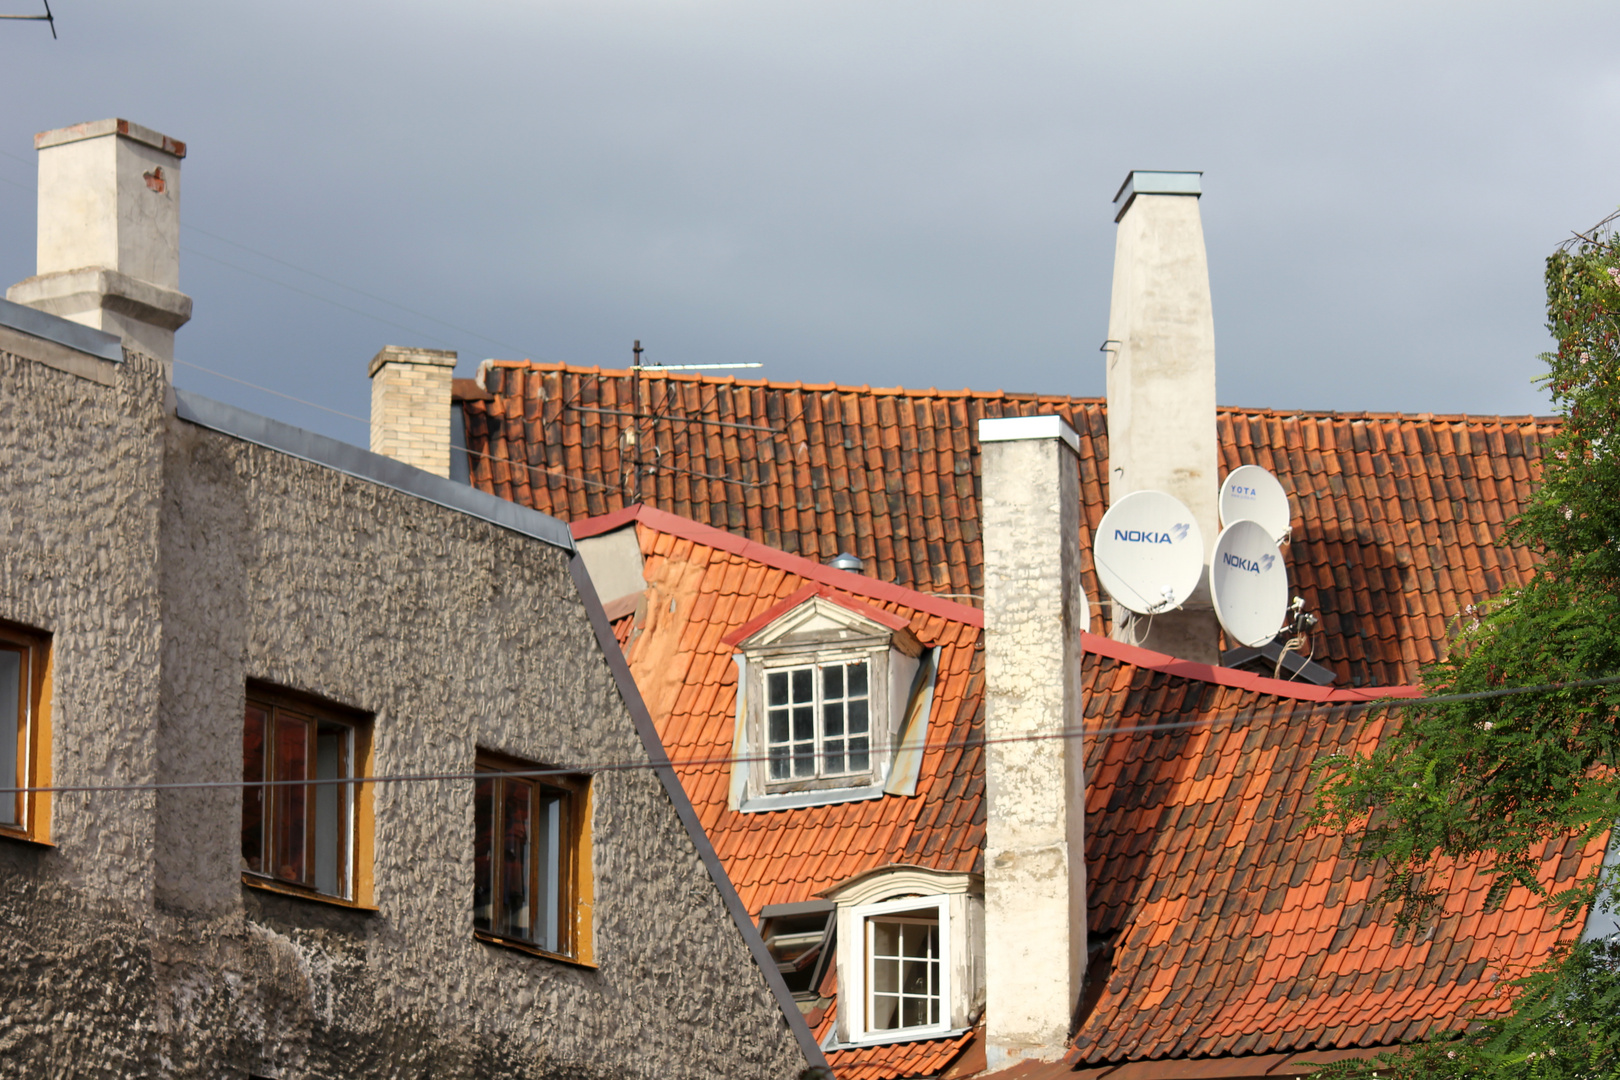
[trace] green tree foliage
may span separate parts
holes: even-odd
[[[1426,697],[1451,699],[1403,707],[1394,731],[1371,753],[1322,761],[1317,820],[1361,834],[1361,856],[1382,861],[1389,871],[1382,895],[1408,924],[1431,917],[1443,891],[1432,875],[1438,858],[1483,858],[1495,877],[1491,903],[1519,884],[1572,917],[1587,903],[1613,899],[1600,870],[1557,895],[1547,895],[1537,876],[1549,845],[1600,837],[1620,819],[1620,632],[1620,253],[1611,219],[1546,260],[1548,325],[1557,342],[1543,379],[1563,420],[1542,461],[1542,483],[1528,508],[1507,527],[1505,542],[1528,545],[1542,561],[1531,580],[1461,617],[1447,659],[1425,671]],[[1576,946],[1518,984],[1513,1013],[1462,1035],[1401,1053],[1377,1066],[1379,1076],[1620,1076],[1620,956],[1593,946]],[[1360,1076],[1375,1067],[1343,1065],[1332,1073]],[[1492,693],[1550,684],[1557,687],[1529,693]]]

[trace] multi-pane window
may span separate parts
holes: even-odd
[[[354,778],[364,732],[357,722],[324,715],[300,703],[250,692],[247,702],[244,728],[242,858],[247,872],[325,895],[345,899],[354,899],[356,784],[340,782]],[[325,781],[305,784],[285,781]]]
[[[860,660],[767,670],[766,675],[766,730],[770,781],[786,781],[863,773],[871,768],[871,717],[868,661]]]
[[[866,919],[867,986],[868,990],[867,1029],[871,1033],[940,1025],[942,1009],[939,909],[931,907],[913,911],[874,916]]]
[[[496,938],[524,943],[549,953],[572,957],[579,955],[580,936],[576,931],[579,889],[584,781],[570,777],[528,777],[508,774],[536,767],[480,758],[476,771],[483,774],[474,784],[475,875],[473,920],[475,929]]]
[[[11,792],[0,792],[0,831],[31,834],[34,830],[33,812],[35,801],[25,789],[34,786],[39,774],[39,761],[46,748],[39,745],[42,669],[45,659],[44,639],[0,626],[0,787],[13,788]]]

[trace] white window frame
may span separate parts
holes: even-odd
[[[930,896],[913,896],[857,906],[850,910],[851,921],[858,930],[859,962],[845,967],[842,974],[849,984],[840,986],[840,1009],[848,1009],[852,1023],[851,1042],[873,1044],[946,1034],[951,1031],[952,997],[952,942],[949,895],[937,894]],[[932,908],[937,918],[940,1014],[939,1023],[872,1031],[870,1024],[871,920],[882,916],[915,912]]]
[[[763,771],[763,790],[768,791],[800,790],[811,785],[856,786],[884,775],[887,759],[889,703],[885,700],[888,686],[878,689],[877,680],[881,675],[887,683],[886,665],[882,661],[887,650],[863,649],[775,657],[761,664],[760,689],[760,732],[762,748],[766,761]],[[822,695],[822,669],[831,666],[845,666],[864,662],[867,670],[867,768],[834,773],[824,771],[825,717]],[[769,683],[772,675],[807,668],[812,671],[814,722],[813,747],[815,766],[812,775],[774,778],[770,775],[770,718]],[[794,761],[790,740],[789,762]],[[846,713],[846,740],[848,719]]]

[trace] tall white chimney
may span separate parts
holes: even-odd
[[[980,420],[981,455],[987,812],[985,862],[986,1045],[990,1069],[1022,1059],[1055,1060],[1063,1055],[1084,983],[1087,935],[1081,661],[1080,508],[1076,432],[1058,416]]]
[[[175,331],[191,317],[192,299],[179,291],[179,208],[181,163],[186,153],[185,144],[127,120],[110,119],[39,133],[35,138],[39,169],[36,275],[9,288],[8,299],[120,336],[126,347],[169,363],[173,360]]]
[[[1204,538],[1206,563],[1218,532],[1218,494],[1214,331],[1207,259],[1199,209],[1201,172],[1130,172],[1115,198],[1117,230],[1107,354],[1108,490],[1111,503],[1137,490],[1159,490],[1178,498],[1192,511]],[[1133,620],[1123,608],[1111,609],[1112,636],[1187,660],[1218,663],[1219,630],[1209,594],[1206,580],[1180,610]]]

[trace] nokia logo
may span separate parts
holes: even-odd
[[[1125,542],[1157,544],[1171,544],[1187,538],[1191,527],[1183,522],[1171,526],[1168,532],[1134,529],[1114,529],[1114,539]]]
[[[1257,574],[1270,570],[1275,563],[1277,557],[1271,553],[1262,554],[1258,560],[1250,559],[1230,552],[1222,553],[1222,560],[1229,567],[1236,570]]]

